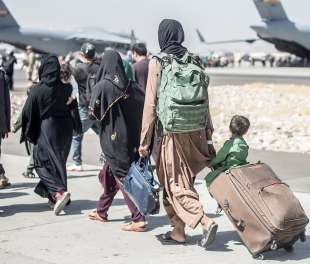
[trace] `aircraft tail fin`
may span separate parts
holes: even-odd
[[[131,42],[132,47],[137,41],[136,34],[135,36],[135,32],[132,28],[130,36]]]
[[[205,43],[206,43],[204,36],[202,34],[199,29],[196,29],[196,32],[200,41],[200,42]]]
[[[13,17],[11,13],[2,0],[0,0],[0,28],[9,27],[17,27],[19,26],[17,22],[14,17]]]
[[[280,0],[254,0],[254,2],[259,13],[261,17],[264,21],[269,21],[284,20],[288,20],[288,17],[286,13]]]

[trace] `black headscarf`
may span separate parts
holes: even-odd
[[[141,127],[144,102],[144,94],[135,83],[128,81],[124,69],[121,57],[116,51],[107,51],[103,57],[97,77],[97,84],[94,86],[90,104],[90,107],[93,111],[96,117],[101,120],[100,141],[103,153],[114,175],[118,177],[125,177],[132,162],[138,158],[138,150]]]
[[[117,87],[122,90],[126,89],[127,86],[129,81],[126,75],[121,57],[118,52],[111,50],[109,50],[104,53],[96,78],[96,82],[98,82],[104,79],[107,80],[111,81]]]
[[[178,57],[179,58],[183,57],[187,50],[186,48],[181,45],[184,41],[184,31],[182,25],[178,21],[170,19],[163,19],[159,26],[158,33],[158,39],[161,52],[174,55]]]
[[[43,59],[43,60],[38,72],[39,74],[39,82],[37,86],[33,90],[33,96],[35,96],[37,100],[40,112],[40,116],[42,117],[48,112],[55,102],[57,89],[63,86],[60,80],[60,70],[61,68],[57,56],[49,55]]]
[[[32,88],[28,98],[23,109],[22,118],[22,134],[21,141],[23,141],[27,138],[31,143],[36,143],[40,131],[41,121],[49,115],[52,108],[57,100],[57,90],[63,88],[63,85],[60,80],[60,65],[57,57],[55,56],[49,55],[42,60],[42,63],[39,69],[39,82],[36,86]]]

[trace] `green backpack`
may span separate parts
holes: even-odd
[[[162,68],[161,81],[158,93],[157,115],[165,131],[172,133],[184,133],[202,130],[206,128],[208,120],[208,92],[209,78],[205,72],[198,57],[187,52],[181,59],[171,55],[163,54],[154,57],[160,61]]]

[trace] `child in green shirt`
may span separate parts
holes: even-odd
[[[233,167],[244,165],[248,163],[247,161],[248,151],[249,147],[243,137],[247,132],[250,126],[250,122],[245,116],[234,115],[230,123],[230,130],[232,134],[231,138],[225,142],[223,146],[218,152],[215,158],[213,158],[210,165],[214,170],[209,173],[205,178],[206,183],[208,188],[210,186],[214,179],[218,176],[223,172]]]

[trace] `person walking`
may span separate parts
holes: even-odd
[[[83,61],[77,64],[77,65],[73,70],[73,75],[78,85],[79,112],[82,124],[82,134],[74,135],[72,139],[72,145],[71,150],[73,154],[73,162],[75,163],[67,167],[67,171],[83,171],[82,160],[82,145],[84,133],[85,133],[91,128],[98,136],[99,132],[99,125],[97,121],[89,119],[89,102],[91,94],[91,89],[94,84],[93,80],[94,80],[99,68],[99,65],[96,61],[96,53],[95,46],[90,43],[84,43],[81,48],[81,55]]]
[[[9,89],[9,90],[13,90],[14,86],[14,66],[17,62],[16,58],[14,55],[14,51],[10,51],[6,58],[5,64],[4,62],[3,66],[6,73],[7,78],[7,82]]]
[[[29,161],[26,167],[26,170],[22,173],[23,177],[28,178],[30,179],[35,178],[34,169],[35,171],[35,166],[33,156],[33,144],[32,144],[26,140],[25,141],[25,147],[28,155],[30,156]],[[15,134],[22,128],[22,119],[23,105],[17,119],[14,123],[12,132]],[[35,82],[34,81],[33,85],[28,88],[26,93],[28,98],[31,89],[34,87],[39,83]]]
[[[148,73],[149,60],[147,57],[147,49],[145,44],[143,43],[135,43],[132,48],[134,64],[133,64],[135,79],[141,89],[145,92],[147,83]]]
[[[182,44],[184,40],[184,32],[181,24],[176,20],[165,19],[159,24],[158,36],[161,53],[150,61],[142,128],[139,152],[142,157],[148,155],[153,135],[154,127],[156,131],[163,127],[160,155],[157,164],[157,173],[161,184],[164,188],[163,202],[165,209],[173,227],[172,231],[160,235],[159,239],[165,243],[183,244],[186,240],[185,231],[185,225],[195,229],[200,223],[203,228],[201,243],[202,247],[207,247],[214,241],[217,229],[217,224],[206,216],[198,194],[194,187],[196,175],[207,166],[216,153],[212,143],[212,134],[213,130],[211,118],[208,109],[208,98],[207,93],[208,79],[203,70],[199,58],[190,53]],[[174,115],[170,110],[174,108]]]
[[[26,49],[26,58],[23,62],[23,68],[26,67],[26,72],[28,83],[28,84],[27,88],[31,87],[36,80],[37,73],[36,72],[36,56],[33,50],[32,46],[27,46]]]
[[[7,85],[5,77],[5,73],[4,69],[0,66],[0,157],[1,155],[1,144],[3,139],[7,138],[10,131],[11,112],[10,105],[10,97],[8,85]],[[0,189],[2,189],[10,185],[9,179],[5,176],[5,171],[2,164],[0,162]]]
[[[100,198],[97,209],[89,214],[89,219],[104,222],[108,221],[108,211],[117,192],[121,190],[123,194],[125,201],[132,215],[132,222],[122,228],[126,231],[142,232],[147,230],[147,225],[144,217],[123,190],[122,180],[127,174],[130,167],[131,163],[139,158],[138,150],[144,100],[144,94],[134,82],[129,81],[125,73],[124,67],[120,55],[115,51],[106,51],[103,57],[97,77],[97,83],[94,88],[90,106],[93,116],[100,121],[100,142],[106,161],[99,175],[100,182],[104,188],[104,192]]]
[[[67,180],[66,163],[71,144],[73,129],[73,121],[71,115],[71,107],[77,107],[77,105],[67,105],[68,100],[72,92],[72,87],[69,83],[65,84],[60,81],[60,65],[56,56],[47,56],[43,60],[39,70],[39,83],[31,91],[23,109],[22,118],[22,127],[21,142],[27,140],[35,145],[33,153],[36,172],[40,179],[34,191],[43,198],[47,198],[50,205],[54,207],[54,212],[57,216],[70,200],[70,194],[67,189]]]

